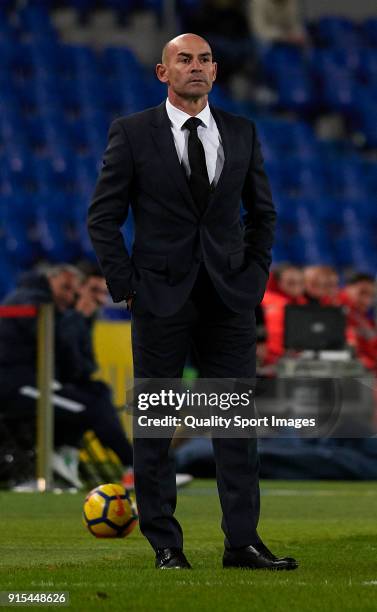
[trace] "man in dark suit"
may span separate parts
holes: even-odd
[[[135,378],[181,378],[190,342],[194,347],[202,378],[251,378],[255,376],[255,307],[263,297],[271,259],[275,213],[254,124],[245,118],[234,116],[208,104],[208,95],[216,76],[217,67],[207,41],[193,34],[184,34],[170,41],[163,50],[162,62],[156,66],[157,77],[168,86],[168,99],[159,106],[115,121],[111,125],[103,166],[89,211],[88,226],[91,238],[114,301],[126,300],[132,316],[132,341]],[[263,544],[257,533],[259,510],[258,458],[256,440],[216,438],[213,443],[217,467],[217,482],[223,514],[222,527],[226,535],[223,567],[294,569],[298,564],[291,558],[278,559]],[[183,550],[182,530],[174,515],[176,503],[175,473],[169,455],[170,439],[134,438],[135,485],[141,530],[156,551],[156,568],[190,568]],[[127,252],[120,230],[127,217],[130,204],[133,210],[135,233],[132,255]],[[244,225],[240,221],[240,199],[245,209]]]

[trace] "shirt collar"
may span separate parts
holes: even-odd
[[[183,124],[192,116],[172,105],[168,98],[166,100],[166,110],[170,120],[173,125],[178,129],[182,129]],[[209,127],[211,114],[208,102],[204,108],[196,117],[201,120],[205,127]]]

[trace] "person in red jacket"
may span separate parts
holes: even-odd
[[[304,293],[307,303],[321,306],[338,305],[336,300],[339,289],[339,277],[336,271],[332,266],[324,265],[311,265],[304,268],[304,279],[305,289]]]
[[[346,336],[348,344],[354,347],[357,356],[366,368],[372,371],[377,375],[377,325],[368,314],[376,298],[376,284],[373,277],[369,274],[357,273],[348,280],[344,289],[339,292],[338,298],[338,302],[343,305],[346,313]]]
[[[262,302],[264,313],[267,336],[266,347],[265,365],[270,365],[275,363],[284,354],[284,328],[285,306],[289,304],[304,304],[306,301],[303,296],[304,288],[304,278],[302,269],[295,265],[288,263],[284,263],[274,268],[273,273]]]

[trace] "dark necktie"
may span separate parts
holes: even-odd
[[[184,123],[183,127],[189,130],[188,145],[188,157],[190,168],[189,186],[194,200],[200,212],[203,213],[207,207],[210,191],[210,185],[208,175],[204,148],[202,143],[198,136],[197,129],[201,122],[197,117],[192,117]]]

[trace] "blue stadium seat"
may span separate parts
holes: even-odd
[[[361,51],[355,51],[353,52],[348,49],[313,49],[310,60],[313,79],[318,83],[320,99],[323,106],[342,112],[348,111],[357,100],[358,88],[358,69],[361,62]]]
[[[32,198],[33,194],[38,193],[38,182],[34,170],[32,163],[26,163],[23,167],[19,169],[15,169],[9,168],[9,174],[8,176],[12,193],[21,190],[28,197]]]
[[[357,102],[357,83],[347,70],[343,70],[339,69],[338,71],[328,72],[323,74],[321,80],[321,99],[324,106],[341,113],[346,113],[350,111]]]
[[[64,45],[62,44],[56,47],[56,60],[57,68],[61,74],[67,77],[75,78],[78,75],[84,75],[92,73],[96,73],[99,68],[99,59],[94,51],[88,47],[80,45]]]
[[[284,245],[275,244],[272,250],[272,259],[274,264],[285,262],[290,260],[290,253],[288,248]]]
[[[3,207],[5,234],[4,239],[4,245],[7,252],[12,258],[16,264],[25,267],[30,265],[38,255],[37,244],[34,237],[35,236],[36,216],[33,195],[19,189],[17,194],[13,194],[3,199]]]
[[[308,67],[305,57],[301,50],[291,45],[275,44],[261,52],[261,61],[264,71],[266,77],[274,88],[276,88],[279,96],[278,104],[283,107],[295,110],[302,110],[309,109],[315,102],[315,97]]]
[[[97,171],[96,160],[91,153],[83,153],[82,155],[78,154],[75,160],[74,174],[75,180],[75,194],[87,198],[87,204],[91,198],[97,176]]]
[[[24,125],[22,119],[21,109],[18,105],[18,100],[15,100],[12,96],[6,97],[4,96],[3,100],[5,104],[3,108],[0,101],[0,134],[2,145],[14,145],[17,143],[21,143],[25,144],[26,140],[24,132],[23,133]]]
[[[316,158],[319,152],[317,142],[312,128],[306,123],[302,121],[280,120],[263,117],[256,120],[257,126],[258,134],[263,145],[263,153],[265,158],[269,161],[278,163],[282,156],[291,155],[310,160]]]
[[[271,159],[267,159],[265,164],[265,168],[269,181],[273,196],[282,195],[282,191],[283,172],[281,166],[279,162],[278,156]]]
[[[335,197],[349,199],[361,198],[365,197],[366,187],[364,182],[361,164],[356,156],[339,156],[332,159],[327,168],[332,194]]]
[[[366,20],[363,25],[363,34],[365,35],[368,42],[375,47],[377,47],[377,18],[373,17]]]
[[[11,267],[7,268],[0,254],[0,300],[3,300],[5,297],[11,290],[14,286],[14,280],[13,282],[14,277],[13,272]],[[6,257],[9,259],[9,256]]]
[[[333,198],[324,196],[319,198],[314,201],[307,201],[302,204],[307,207],[311,214],[316,217],[323,228],[327,228],[331,240],[331,236],[336,235],[343,226],[344,220],[344,201],[340,198],[333,197]]]
[[[141,68],[140,63],[131,49],[127,47],[105,47],[99,59],[102,67],[103,74],[107,77],[117,75],[118,77],[125,72],[131,73],[138,72]]]
[[[6,283],[1,262],[11,256],[16,266],[29,266],[40,257],[57,260],[82,256],[94,257],[86,226],[87,207],[92,195],[112,118],[161,103],[167,91],[141,64],[132,51],[125,47],[111,47],[97,53],[85,46],[63,44],[58,39],[48,12],[57,0],[29,0],[19,11],[18,24],[4,13],[5,0],[0,7],[0,294]],[[346,19],[330,17],[320,20],[313,28],[313,51],[279,43],[262,52],[261,63],[270,83],[278,92],[278,111],[294,111],[292,118],[258,114],[257,126],[278,215],[278,228],[274,254],[274,261],[290,260],[300,263],[334,263],[339,266],[377,267],[377,208],[375,204],[377,189],[377,165],[372,156],[365,160],[349,143],[319,141],[310,125],[301,118],[314,118],[318,110],[340,112],[350,132],[364,134],[364,148],[377,148],[377,125],[375,119],[375,102],[377,98],[377,19],[370,19],[359,27]],[[235,101],[216,84],[211,95],[211,102],[231,112],[255,118],[255,109],[248,104]],[[102,4],[120,10],[123,20],[134,8],[161,11],[162,0],[103,0]],[[82,13],[91,11],[92,0],[66,0]],[[199,8],[199,0],[179,0],[180,9],[190,12]],[[131,218],[122,230],[129,247],[134,237]]]
[[[300,48],[291,45],[278,43],[271,46],[266,47],[261,50],[261,56],[260,58],[263,65],[264,69],[271,78],[275,77],[277,73],[286,68],[304,68],[304,55]]]
[[[310,77],[306,70],[299,68],[292,68],[287,66],[284,70],[278,72],[274,80],[279,96],[278,101],[278,105],[287,109],[299,111],[308,110],[314,106],[316,101]]]
[[[38,193],[46,197],[46,199],[50,193],[52,197],[57,192],[63,194],[69,194],[76,190],[76,178],[75,173],[72,177],[66,167],[60,167],[52,160],[50,156],[38,158],[36,155],[33,161],[33,169],[38,186]]]
[[[11,36],[7,33],[1,34],[0,30],[0,53],[2,59],[0,69],[2,73],[8,74],[12,68],[15,54],[15,43]]]
[[[278,225],[282,228],[284,233],[295,231],[297,230],[298,216],[299,201],[296,197],[283,196],[281,192],[275,197],[275,204],[278,216]]]
[[[125,224],[124,225],[122,229],[122,233],[125,241],[126,247],[131,252],[134,239],[134,223],[132,214],[132,210],[130,208],[130,213]]]
[[[16,276],[18,271],[17,266],[9,253],[8,253],[4,239],[3,237],[0,241],[0,301],[2,301],[7,293],[14,287],[15,281]]]
[[[305,243],[301,235],[297,231],[297,234],[291,236],[288,245],[289,261],[301,266],[307,264],[307,260],[306,247]]]
[[[340,70],[345,70],[353,72],[359,70],[362,64],[365,49],[356,47],[333,47],[329,48],[312,48],[309,54],[311,67],[317,74],[333,72],[336,72]]]
[[[353,262],[353,256],[351,248],[351,245],[347,236],[341,236],[336,239],[334,239],[333,244],[335,261],[336,265],[341,268],[348,267],[352,266]]]
[[[364,159],[361,161],[361,165],[363,177],[367,190],[367,191],[370,196],[371,201],[373,200],[377,191],[377,171],[376,162],[372,159]]]
[[[304,160],[298,157],[293,156],[282,161],[282,188],[285,193],[292,196],[304,198],[313,198],[322,196],[326,190],[326,186],[324,170],[320,161],[316,159],[310,160]]]
[[[85,151],[89,149],[89,140],[87,130],[85,129],[85,125],[81,117],[80,118],[71,120],[66,122],[66,129],[68,140],[68,142],[73,149],[77,151]]]
[[[82,101],[78,87],[76,81],[72,80],[69,84],[68,81],[61,90],[61,103],[65,113],[75,116],[79,115],[81,111],[82,107]]]
[[[80,248],[77,235],[74,231],[74,219],[72,203],[70,198],[63,194],[55,193],[53,197],[38,200],[37,211],[38,225],[40,245],[44,256],[50,261],[72,261],[80,255]]]
[[[355,23],[345,17],[327,16],[319,19],[316,25],[316,32],[319,37],[321,44],[329,46],[355,46],[359,44],[359,34],[358,29]]]
[[[363,99],[358,98],[358,104],[355,100],[355,110],[357,117],[357,124],[360,131],[364,136],[366,144],[369,147],[373,149],[377,147],[377,133],[376,112],[377,90],[369,96]]]
[[[24,44],[18,44],[13,46],[12,55],[9,60],[9,70],[12,77],[17,78],[30,78],[34,75],[35,63],[33,56],[28,52],[29,47]]]
[[[377,84],[377,48],[364,48],[362,51],[360,64],[358,70],[360,78],[366,83],[370,83]]]
[[[369,251],[373,250],[373,243],[375,242],[376,234],[376,217],[372,218],[365,218],[360,212],[359,206],[355,205],[354,207],[350,206],[346,206],[344,213],[344,228],[349,238],[351,238],[356,242],[362,243],[364,247],[369,249]]]
[[[35,87],[30,87],[30,83],[27,81],[19,82],[15,89],[20,109],[20,114],[24,115],[36,115],[39,111],[39,107],[38,100]]]
[[[148,104],[152,106],[160,104],[166,97],[166,88],[164,84],[163,84],[154,77],[155,76],[145,77],[145,94],[149,102]]]
[[[47,147],[49,140],[49,132],[47,127],[44,121],[39,115],[35,117],[29,117],[25,122],[25,127],[28,140],[29,144],[33,149],[37,148],[39,149]]]
[[[54,30],[49,13],[46,9],[46,6],[41,5],[39,6],[27,6],[18,12],[17,16],[20,28],[27,31],[31,32],[33,35],[38,34],[39,37],[46,37],[54,35]]]
[[[11,25],[8,21],[8,11],[13,8],[14,3],[13,0],[2,0],[2,3],[0,7],[0,32],[7,32],[11,29]]]

